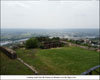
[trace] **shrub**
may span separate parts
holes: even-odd
[[[43,49],[45,49],[45,46],[42,44],[40,44],[40,48]]]
[[[38,47],[38,43],[39,43],[37,39],[38,38],[30,38],[30,39],[26,41],[25,46],[27,48],[37,48]]]

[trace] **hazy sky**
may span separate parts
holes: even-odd
[[[99,28],[99,1],[94,0],[90,1],[54,1],[42,0],[38,1],[34,0],[36,1],[2,1],[1,4],[1,27],[4,28],[41,28],[45,29],[52,28],[84,28]]]

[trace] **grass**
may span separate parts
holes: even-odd
[[[21,57],[24,61],[33,66],[34,66],[39,73],[40,74],[42,74],[45,75],[43,74],[52,75],[50,74],[54,75],[52,74],[59,75],[79,75],[83,72],[95,66],[99,65],[99,53],[94,51],[87,50],[77,47],[61,47],[63,48],[47,49],[32,49],[28,50],[24,49],[19,49],[16,51],[19,57]]]
[[[16,59],[14,60],[11,59],[1,52],[0,53],[0,74],[3,75],[25,75],[34,74],[32,71],[23,64],[21,63],[17,60]]]

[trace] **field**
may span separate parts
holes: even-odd
[[[4,54],[0,52],[0,74],[5,75],[22,75],[22,74],[24,75],[35,74],[29,69],[17,60],[14,60],[10,59]]]
[[[46,75],[44,74],[51,75],[51,74],[54,75],[52,74],[59,75],[79,75],[83,72],[95,66],[99,65],[99,53],[94,51],[87,50],[77,47],[64,47],[60,48],[46,49],[42,50],[44,49],[29,49],[29,50],[21,48],[21,49],[16,50],[18,56],[22,59],[27,63],[34,67],[35,67],[35,69],[40,73],[38,74]]]

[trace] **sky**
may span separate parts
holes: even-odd
[[[83,1],[78,0],[72,1],[64,0],[59,1],[55,0],[56,1],[41,0],[35,1],[37,0],[29,1],[24,1],[26,0],[21,1],[17,0],[15,1],[9,0],[11,1],[3,0],[5,1],[1,1],[1,28],[18,28],[35,29],[56,29],[79,28],[99,28],[99,1],[94,0],[90,1],[87,1],[83,0]]]

